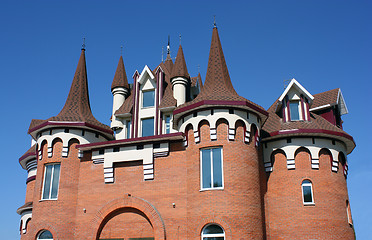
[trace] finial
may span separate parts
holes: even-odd
[[[167,50],[167,55],[171,54],[170,53],[170,35],[168,35],[168,39]]]
[[[85,50],[85,37],[82,38],[83,42],[82,45],[82,49],[80,50]]]
[[[123,54],[123,45],[120,46],[121,50],[121,57]]]
[[[162,45],[162,50],[161,59],[162,63],[164,60],[164,47]]]
[[[198,64],[197,67],[198,69],[198,73],[200,73],[200,64]]]
[[[216,15],[214,15],[214,25],[213,23],[214,28],[217,28],[216,21]]]
[[[179,43],[181,46],[181,34],[179,34]]]

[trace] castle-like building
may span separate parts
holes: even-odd
[[[129,85],[122,57],[120,58],[112,84],[113,104],[110,127],[97,121],[91,111],[87,83],[85,48],[82,51],[65,105],[58,115],[45,120],[32,120],[28,132],[33,139],[32,146],[19,160],[20,164],[28,173],[25,204],[16,211],[21,215],[20,226],[21,239],[73,239],[178,240],[299,239],[355,239],[346,183],[348,167],[346,156],[356,147],[353,138],[343,130],[341,116],[348,112],[341,90],[337,89],[313,95],[306,90],[298,81],[292,79],[284,91],[268,110],[238,95],[235,90],[230,79],[217,28],[213,30],[206,78],[203,84],[200,74],[193,78],[189,74],[181,45],[174,61],[170,58],[169,50],[167,58],[154,69],[145,66],[141,73],[136,71],[133,76],[133,84]]]

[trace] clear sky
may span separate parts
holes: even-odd
[[[59,113],[66,99],[78,61],[83,36],[86,37],[86,54],[91,105],[93,113],[98,120],[108,125],[112,106],[111,84],[120,55],[120,46],[123,45],[123,57],[129,81],[137,68],[140,72],[146,64],[152,69],[161,62],[162,48],[167,44],[167,36],[171,35],[171,50],[174,58],[179,44],[179,34],[182,34],[182,44],[189,73],[193,76],[197,76],[199,64],[202,78],[205,79],[214,16],[215,14],[224,53],[233,84],[239,94],[267,109],[283,92],[283,80],[295,78],[312,94],[340,87],[350,113],[343,116],[344,130],[354,137],[357,147],[348,157],[349,167],[348,185],[352,214],[358,239],[371,239],[372,158],[369,152],[372,141],[371,121],[372,67],[372,1],[286,1],[215,1],[12,1],[0,1],[0,66],[1,92],[0,96],[1,110],[1,163],[0,186],[2,190],[0,224],[1,239],[19,239],[19,218],[15,210],[24,203],[27,172],[19,166],[18,159],[29,149],[31,140],[27,133],[31,119],[46,119]]]

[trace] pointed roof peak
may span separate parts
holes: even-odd
[[[180,43],[176,59],[172,70],[171,77],[171,78],[178,77],[182,77],[189,78],[189,74],[188,73],[186,64],[182,47],[182,46]]]
[[[103,132],[108,136],[112,136],[112,130],[108,126],[103,124],[96,120],[91,111],[89,98],[87,76],[86,64],[85,55],[85,49],[81,49],[81,53],[74,77],[71,86],[69,93],[64,106],[58,115],[50,118],[46,120],[34,120],[32,121],[28,132],[33,136],[40,129],[49,125],[60,125],[64,126],[64,124],[69,123],[71,126],[71,123],[75,124],[80,127],[83,123],[84,126],[88,126],[97,130]]]
[[[114,77],[111,87],[111,91],[112,90],[117,87],[121,87],[129,89],[129,86],[126,73],[122,56],[120,56],[118,64]]]

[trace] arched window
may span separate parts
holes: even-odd
[[[203,228],[201,238],[203,240],[224,240],[225,238],[225,233],[223,229],[223,228],[218,225],[214,224],[210,224]]]
[[[38,235],[37,240],[53,240],[53,236],[50,231],[46,230],[41,231]]]
[[[302,183],[302,188],[303,204],[306,205],[313,205],[314,203],[313,194],[312,183],[308,180],[304,180]]]

